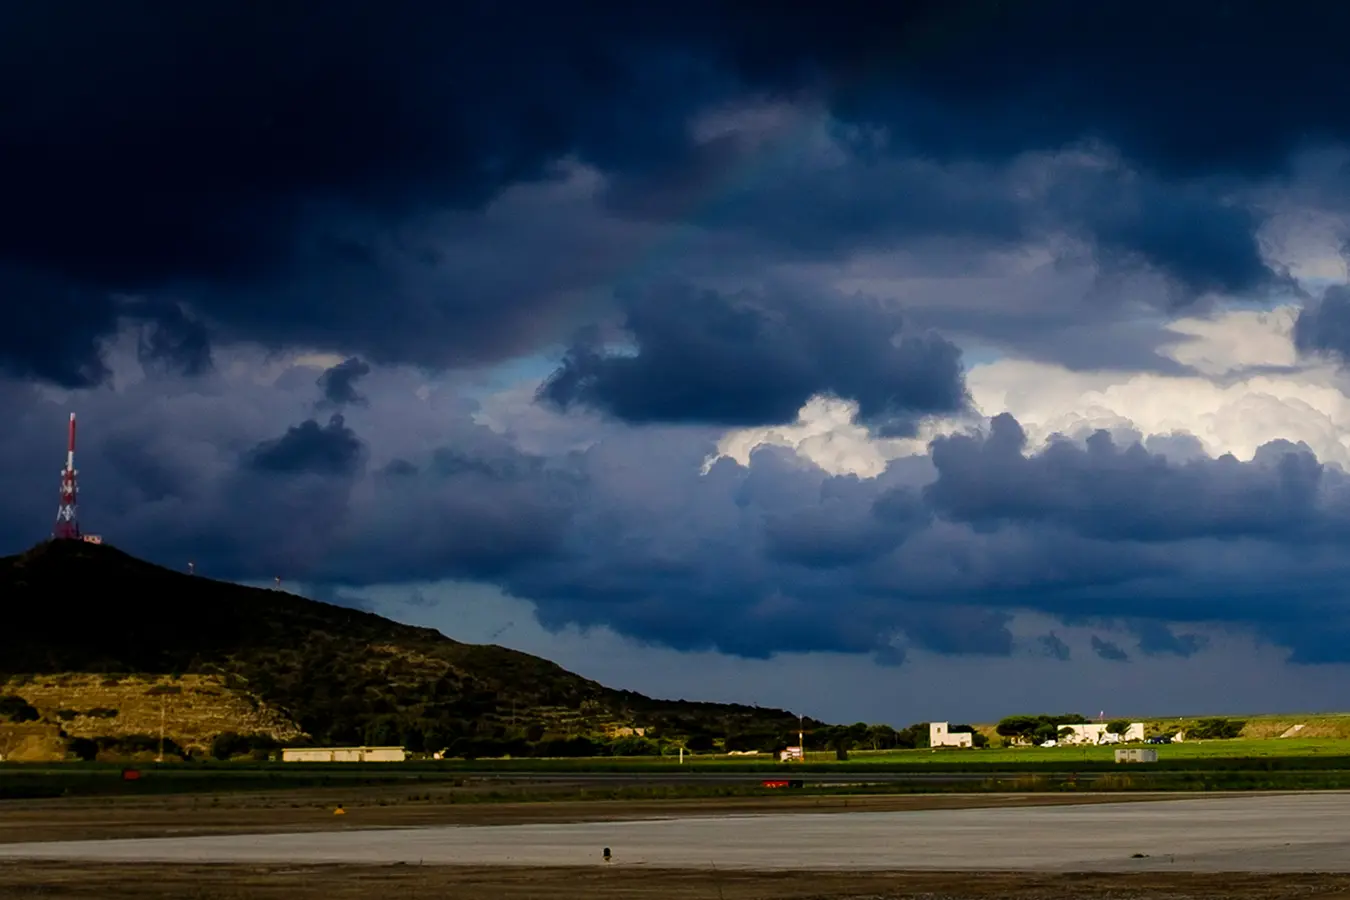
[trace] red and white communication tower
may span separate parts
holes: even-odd
[[[60,501],[53,535],[54,539],[82,539],[77,514],[77,473],[74,467],[74,459],[76,432],[76,415],[72,412],[70,416],[69,425],[68,448],[65,467],[61,474]]]

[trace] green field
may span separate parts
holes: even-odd
[[[994,765],[1030,762],[1044,763],[1061,762],[1068,764],[1084,761],[1114,762],[1114,746],[988,748],[981,750],[941,750],[851,751],[849,763],[922,765],[932,763],[967,762],[972,765]],[[1158,752],[1159,761],[1227,758],[1264,759],[1279,757],[1299,757],[1320,756],[1343,757],[1350,765],[1350,738],[1284,738],[1240,739],[1200,741],[1155,745],[1130,744],[1125,746],[1146,746]],[[808,762],[825,762],[833,759],[833,753],[808,754]]]
[[[1066,771],[1117,769],[1350,769],[1350,738],[1240,739],[1145,745],[1159,754],[1157,763],[1126,766],[1114,763],[1114,746],[1023,747],[975,749],[850,751],[847,760],[838,760],[833,752],[808,752],[805,762],[781,763],[768,756],[731,756],[719,754],[687,754],[682,764],[673,756],[614,757],[414,760],[402,763],[292,763],[233,761],[205,761],[156,765],[152,763],[0,763],[0,778],[25,772],[116,773],[126,766],[224,780],[258,777],[318,778],[363,776],[396,779],[424,776],[453,777],[456,773],[565,772],[697,773],[704,772],[784,773],[793,771],[924,772]]]
[[[802,763],[778,763],[769,756],[686,755],[683,766],[670,756],[545,759],[534,758],[443,761],[438,763],[410,763],[405,765],[433,765],[451,771],[692,771],[711,768],[730,771],[849,770],[897,771],[918,770],[962,771],[1048,769],[1069,770],[1118,766],[1114,761],[1115,746],[1101,746],[1031,747],[975,749],[850,751],[846,761],[839,761],[833,752],[809,752]],[[1350,768],[1350,738],[1244,738],[1154,745],[1121,745],[1156,749],[1159,759],[1151,768],[1192,768],[1211,764],[1226,769],[1240,767],[1246,760],[1257,764],[1255,768]]]
[[[1159,761],[1149,764],[1115,764],[1113,746],[944,750],[852,751],[845,762],[831,753],[810,753],[802,763],[779,763],[766,756],[687,755],[683,764],[669,756],[548,759],[428,760],[378,764],[244,762],[136,763],[142,778],[124,782],[122,765],[105,763],[0,764],[0,800],[68,796],[170,794],[210,795],[283,789],[389,787],[414,791],[467,789],[460,802],[558,798],[564,794],[600,798],[736,796],[759,791],[761,778],[801,778],[808,792],[924,793],[958,791],[1283,790],[1350,789],[1350,738],[1312,737],[1216,740],[1154,745]],[[604,773],[607,780],[586,784],[566,783],[570,774]],[[829,785],[811,778],[846,773],[851,786]],[[868,781],[870,775],[884,775],[884,781]]]

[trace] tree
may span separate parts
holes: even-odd
[[[1032,734],[1033,737],[1037,743],[1041,743],[1051,740],[1057,740],[1060,727],[1050,722],[1042,722],[1036,726]]]
[[[397,719],[392,716],[385,715],[376,717],[368,721],[363,731],[363,743],[367,746],[386,746],[401,745],[403,735],[401,726]]]
[[[228,761],[236,755],[248,751],[248,743],[242,736],[234,732],[222,732],[213,737],[211,748],[211,757],[220,761]]]
[[[1026,715],[1007,716],[997,724],[996,731],[1000,736],[1015,738],[1025,738],[1034,734],[1037,728],[1043,724],[1043,717]]]
[[[1106,727],[1106,732],[1117,735],[1123,735],[1129,730],[1131,723],[1127,720],[1120,719],[1110,721]]]
[[[850,729],[846,728],[834,729],[828,740],[827,747],[835,751],[837,760],[848,760],[848,750],[853,747],[853,737]]]
[[[402,738],[401,742],[406,751],[410,753],[420,753],[427,752],[425,740],[425,732],[422,722],[410,722],[405,724],[402,729]]]
[[[866,739],[873,750],[889,749],[896,746],[897,731],[892,727],[885,724],[877,724],[869,727],[867,732]]]

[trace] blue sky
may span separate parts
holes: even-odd
[[[917,3],[890,10],[849,2],[778,15],[736,0],[516,15],[463,4],[333,5],[295,22],[281,9],[245,20],[206,0],[149,20],[96,3],[74,16],[27,9],[0,28],[0,50],[30,87],[0,124],[0,300],[8,316],[0,340],[0,472],[8,473],[0,542],[17,551],[49,533],[66,416],[78,412],[84,526],[142,557],[231,580],[269,583],[276,574],[311,595],[537,653],[610,684],[659,694],[787,705],[830,720],[974,719],[1045,708],[1130,714],[1332,709],[1349,707],[1350,378],[1350,110],[1345,9],[1228,3],[1225,17],[1163,5]]]

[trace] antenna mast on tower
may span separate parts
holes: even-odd
[[[77,497],[78,489],[76,480],[77,473],[74,467],[74,459],[76,432],[76,416],[72,411],[69,422],[68,447],[65,467],[61,474],[60,501],[53,535],[54,539],[80,539],[81,535],[77,515]]]

